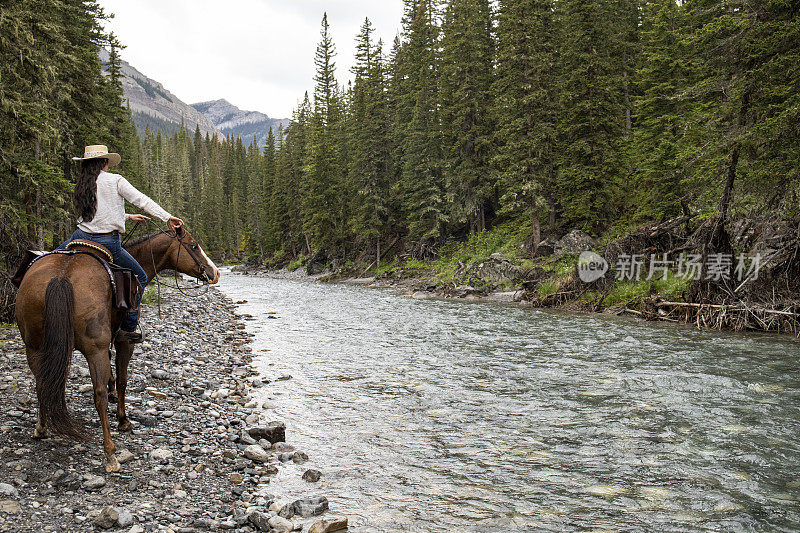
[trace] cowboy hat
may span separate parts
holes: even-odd
[[[83,157],[73,157],[72,159],[76,161],[88,160],[89,159],[104,158],[109,160],[109,166],[117,166],[121,161],[121,156],[116,153],[109,153],[106,145],[91,145],[85,147]]]

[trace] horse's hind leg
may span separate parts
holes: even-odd
[[[113,368],[109,378],[108,385],[108,394],[109,402],[113,403],[117,401],[116,388],[116,381],[113,374]],[[111,364],[112,358],[112,353],[109,348],[109,360]]]
[[[108,383],[111,373],[111,368],[107,348],[98,348],[86,355],[94,389],[94,395],[95,405],[98,412],[103,433],[103,442],[105,457],[105,468],[107,472],[119,472],[121,468],[115,455],[116,449],[111,437],[110,426],[108,414]]]
[[[125,399],[128,377],[128,366],[135,346],[126,341],[117,341],[115,345],[116,349],[117,390],[118,395],[117,408],[117,417],[120,431],[131,431],[132,425],[126,414]]]
[[[49,437],[49,434],[47,428],[47,413],[44,406],[41,402],[38,402],[38,419],[33,434],[33,439],[41,439]],[[36,351],[30,348],[26,347],[26,353],[29,366],[34,374],[38,391],[39,385],[39,362]]]

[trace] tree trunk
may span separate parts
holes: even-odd
[[[735,180],[740,150],[739,144],[737,142],[734,146],[731,152],[728,168],[727,177],[720,204],[720,224],[724,225],[726,221],[732,198],[732,193]]]
[[[532,235],[531,258],[535,257],[538,247],[541,241],[541,229],[538,210],[536,206],[535,200],[531,204],[532,226]]]
[[[36,236],[37,249],[42,250],[44,249],[44,239],[42,221],[42,212],[41,191],[37,188],[35,199],[35,208],[37,221]]]
[[[33,208],[33,202],[31,194],[28,191],[24,196],[25,209],[26,217],[28,221],[27,226],[27,235],[28,245],[32,245],[36,240],[36,228],[34,222],[35,214]]]

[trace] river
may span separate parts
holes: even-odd
[[[708,332],[603,316],[548,312],[498,304],[408,299],[389,289],[247,277],[226,272],[219,287],[233,300],[248,300],[238,309],[257,318],[247,324],[254,335],[255,364],[267,379],[291,375],[260,390],[273,411],[268,417],[287,422],[287,440],[308,453],[312,462],[283,469],[271,484],[277,494],[308,494],[308,485],[300,476],[310,466],[324,472],[318,492],[329,497],[331,513],[350,516],[351,531],[579,531],[720,530],[787,531],[800,529],[800,342],[788,336]]]

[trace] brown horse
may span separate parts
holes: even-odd
[[[85,255],[54,255],[39,259],[26,274],[18,291],[16,303],[16,318],[26,349],[28,362],[36,381],[39,416],[33,436],[39,438],[48,437],[48,428],[69,437],[84,439],[86,434],[74,424],[66,405],[65,391],[73,349],[77,349],[86,356],[94,389],[94,401],[102,425],[106,472],[119,471],[120,465],[115,455],[116,449],[111,437],[108,410],[108,392],[118,389],[117,416],[120,430],[127,431],[132,428],[125,411],[125,396],[129,364],[134,346],[126,341],[115,340],[117,377],[114,383],[110,361],[110,346],[125,314],[112,307],[112,291],[107,272],[96,260]],[[142,238],[126,246],[127,251],[137,260],[151,280],[161,270],[172,269],[210,283],[217,283],[220,272],[188,232],[179,227],[176,232],[162,232]]]

